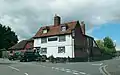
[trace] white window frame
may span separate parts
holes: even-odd
[[[61,31],[64,31],[62,32],[66,31],[67,27],[66,26],[62,26],[61,29]]]
[[[65,53],[65,46],[61,46],[59,47],[58,48],[58,53]],[[62,49],[63,47],[64,51],[59,51],[59,49]]]
[[[49,31],[47,29],[42,29],[44,30],[41,32],[46,33]]]
[[[60,35],[59,38],[59,42],[62,42],[66,41],[66,36],[64,35]],[[62,41],[60,37],[64,37],[64,41],[63,38]]]
[[[47,42],[47,38],[45,36],[45,38],[41,38],[41,39],[41,43],[47,43]],[[45,39],[46,41],[46,42],[43,42],[42,40]]]
[[[41,48],[40,53],[43,54],[47,54],[47,48]],[[43,52],[43,49],[46,49],[46,52]]]
[[[53,41],[51,40],[49,40],[50,39],[55,38],[58,40],[53,40],[54,41],[55,41],[59,40],[58,39],[58,37],[54,36],[56,37],[48,37],[48,38],[49,43],[51,41]]]

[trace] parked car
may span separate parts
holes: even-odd
[[[8,59],[11,60],[19,60],[20,56],[20,53],[18,52],[14,53],[10,53]]]
[[[44,62],[46,62],[47,58],[47,56],[46,55],[42,55],[41,57],[41,61]]]
[[[32,61],[39,61],[41,57],[39,53],[32,51],[28,51],[24,52],[24,53],[21,57],[20,62],[24,62],[25,60],[25,62]]]

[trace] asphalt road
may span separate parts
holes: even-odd
[[[114,59],[106,61],[94,62],[87,62],[71,63],[60,63],[54,64],[50,63],[46,63],[30,62],[21,62],[23,63],[15,61],[10,61],[6,59],[2,60],[4,59],[0,59],[0,75],[102,75],[100,69],[100,67],[106,65],[106,64],[109,65],[119,64],[120,59],[119,61],[115,59],[113,60]]]

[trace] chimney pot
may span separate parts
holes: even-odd
[[[82,32],[85,36],[85,26],[84,21],[81,21],[81,26]]]

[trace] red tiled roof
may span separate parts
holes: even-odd
[[[78,21],[73,21],[75,22],[70,22],[59,25],[55,26],[56,25],[48,26],[47,26],[49,29],[50,30],[46,33],[42,33],[43,30],[46,26],[45,27],[41,27],[34,37],[34,38],[41,37],[50,36],[64,34],[70,34],[72,30],[73,29],[74,29]],[[68,26],[67,30],[63,32],[62,30],[61,32],[61,25],[67,25]]]
[[[20,49],[24,49],[25,45],[27,44],[27,40],[23,40],[21,41],[10,48],[9,49],[9,50]]]
[[[17,50],[24,49],[27,44],[28,44],[30,48],[34,47],[31,45],[29,45],[30,40],[33,44],[33,40],[31,39],[28,40],[23,40],[13,46],[8,49],[11,50]]]

